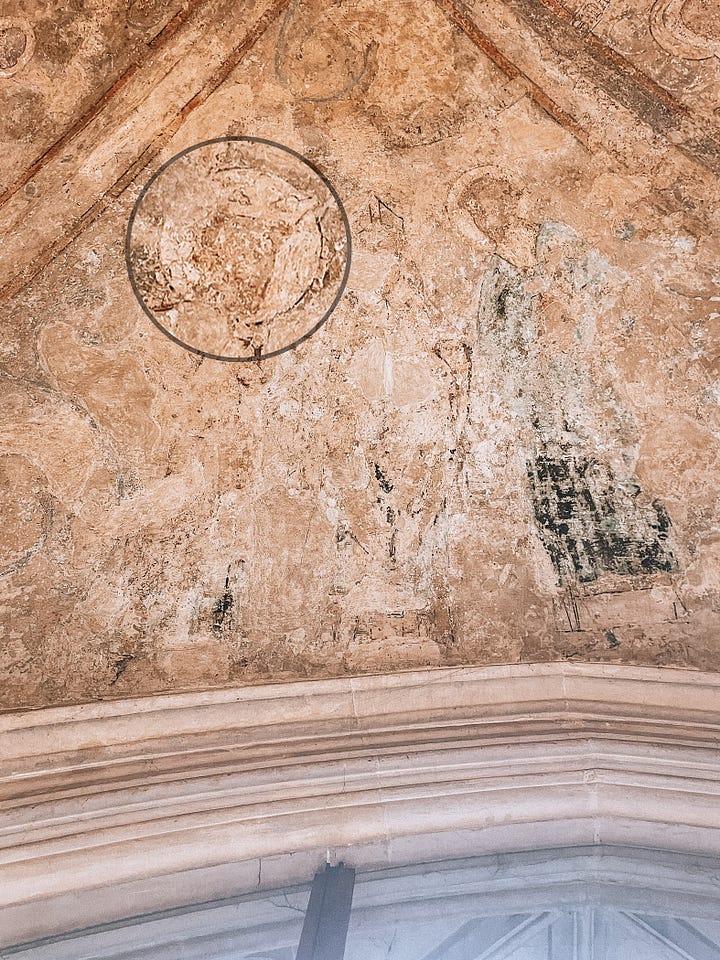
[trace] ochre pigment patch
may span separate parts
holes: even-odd
[[[343,0],[37,1],[7,0],[0,29],[0,501],[0,700],[9,708],[222,685],[459,664],[572,659],[717,668],[720,585],[718,474],[720,469],[718,100],[720,59],[700,1],[688,0],[683,28],[666,3],[517,0]]]

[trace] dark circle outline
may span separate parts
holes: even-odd
[[[186,148],[167,160],[152,176],[143,188],[134,204],[127,226],[125,240],[125,261],[131,285],[136,298],[143,311],[158,329],[171,340],[183,348],[204,358],[227,362],[256,362],[274,357],[295,348],[317,332],[335,310],[345,292],[351,267],[352,249],[350,225],[348,217],[339,195],[331,183],[318,167],[298,152],[282,144],[263,138],[247,136],[227,136],[206,140]],[[133,225],[141,203],[152,185],[171,164],[193,151],[210,145],[224,142],[241,142],[256,143],[277,148],[301,161],[316,174],[327,188],[338,206],[345,230],[347,247],[347,258],[339,289],[330,306],[318,322],[298,339],[283,347],[257,356],[238,357],[212,354],[190,345],[179,339],[162,325],[145,303],[137,285],[131,261],[131,242]]]

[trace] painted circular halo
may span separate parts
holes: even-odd
[[[35,36],[31,25],[25,20],[21,18],[0,18],[0,78],[9,78],[13,76],[23,68],[33,56],[35,44]]]
[[[145,313],[159,329],[179,345],[205,357],[227,361],[249,361],[271,357],[293,348],[317,331],[340,302],[350,270],[351,242],[348,219],[336,190],[312,163],[288,147],[255,137],[227,137],[203,142],[186,149],[164,164],[145,186],[132,211],[126,234],[126,260],[132,287]]]

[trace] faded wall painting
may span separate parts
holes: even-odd
[[[0,700],[8,708],[274,680],[452,665],[572,659],[716,669],[720,610],[720,203],[720,26],[709,0],[259,0],[8,2],[0,20],[0,500]]]

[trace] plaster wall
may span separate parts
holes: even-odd
[[[717,668],[720,585],[718,508],[720,308],[718,214],[720,60],[715,6],[631,0],[591,3],[509,0],[461,5],[446,0],[221,2],[76,4],[7,0],[0,29],[1,404],[0,671],[3,705],[12,708],[273,680],[389,672],[415,667],[570,660]],[[345,295],[324,326],[296,349],[265,360],[225,364],[180,348],[148,322],[130,286],[124,254],[126,226],[140,191],[164,161],[193,144],[220,136],[255,136],[281,143],[310,160],[334,186],[348,214],[353,250]]]

